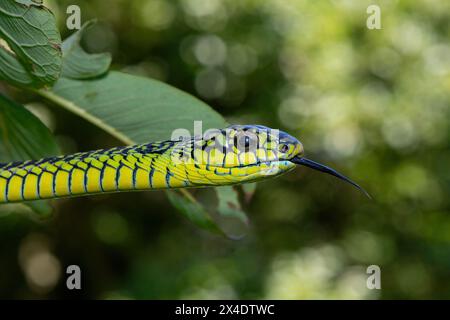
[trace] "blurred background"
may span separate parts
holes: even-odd
[[[450,2],[435,0],[412,1],[176,0],[63,0],[46,2],[57,16],[63,39],[71,33],[65,26],[67,5],[80,5],[83,22],[96,17],[100,22],[83,41],[90,52],[110,51],[113,56],[113,69],[164,81],[201,98],[233,123],[257,123],[287,131],[303,141],[308,157],[332,166],[364,186],[373,197],[372,202],[350,186],[334,178],[303,168],[277,179],[258,184],[253,199],[245,207],[251,221],[246,237],[236,242],[203,232],[175,211],[163,192],[117,194],[54,201],[55,213],[51,220],[41,221],[22,215],[0,215],[0,298],[123,298],[128,299],[225,298],[324,299],[450,298],[450,292],[450,125]],[[42,117],[57,137],[65,153],[113,146],[120,143],[85,121],[63,110],[44,105],[42,101],[24,101]],[[66,266],[78,264],[82,271],[82,291],[66,290]],[[366,9],[372,3],[381,7],[381,30],[368,30]],[[373,264],[381,267],[381,290],[368,290],[366,268]]]

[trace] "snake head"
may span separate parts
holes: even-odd
[[[243,150],[242,146],[250,145],[246,154],[251,161],[246,163],[256,163],[267,169],[262,171],[263,174],[273,174],[277,175],[290,170],[296,165],[302,165],[334,176],[356,187],[364,193],[370,198],[370,196],[361,186],[335,170],[329,167],[304,157],[304,149],[302,144],[299,140],[285,132],[258,125],[234,125],[227,128],[232,131],[234,138],[235,145],[239,146],[237,151]]]
[[[291,170],[300,165],[332,175],[353,185],[370,197],[365,190],[357,184],[333,169],[304,157],[304,149],[302,143],[297,139],[283,131],[259,125],[232,125],[224,129],[207,131],[203,136],[180,142],[172,152],[177,155],[188,155],[187,163],[194,164],[200,169],[202,165],[207,170],[212,170],[216,174],[230,179],[235,183],[261,180],[271,176],[276,176]],[[180,153],[180,148],[185,150]]]
[[[177,142],[171,153],[176,157],[181,154],[188,163],[225,169],[240,168],[248,168],[253,167],[254,170],[247,171],[257,171],[261,174],[276,174],[284,172],[295,167],[295,164],[289,161],[292,157],[303,155],[303,146],[297,139],[281,131],[263,126],[257,125],[233,125],[223,129],[216,129],[208,130],[203,136]],[[276,170],[273,168],[280,166]]]

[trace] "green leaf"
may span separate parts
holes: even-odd
[[[7,50],[7,49],[0,46],[0,79],[6,80],[10,83],[18,85],[31,86],[33,85],[33,78],[29,75],[27,71],[23,66],[18,60],[15,55]]]
[[[248,219],[244,212],[243,212],[240,204],[237,190],[231,186],[225,186],[217,188],[220,192],[217,193],[219,203],[218,207],[218,211],[223,217],[232,218],[237,218],[241,221],[247,224],[248,223]]]
[[[8,44],[9,48],[0,47],[0,78],[12,84],[35,87],[51,86],[58,78],[61,71],[62,63],[61,42],[60,35],[57,29],[55,19],[52,13],[40,3],[35,1],[23,1],[4,0],[0,2],[0,37]]]
[[[41,158],[58,154],[59,150],[53,136],[46,126],[35,116],[24,107],[20,105],[0,94],[0,162],[7,162]],[[51,209],[47,201],[35,201],[25,203],[42,217],[50,215]]]
[[[172,204],[185,216],[194,223],[201,228],[217,234],[224,235],[224,233],[218,226],[214,221],[201,203],[200,203],[193,197],[187,192],[188,196],[177,191],[173,191],[171,192],[167,192],[168,197]]]
[[[217,187],[216,192],[218,199],[217,213],[219,214],[218,221],[224,233],[231,239],[240,239],[245,235],[248,225],[248,219],[240,204],[237,190],[237,186],[225,186],[221,187]]]
[[[40,120],[24,107],[20,105],[0,94],[0,162],[6,162],[30,159],[38,159],[47,156],[51,156],[59,153],[57,145],[50,131]]]
[[[45,200],[34,201],[21,203],[8,203],[0,205],[0,218],[5,217],[11,215],[25,215],[31,219],[39,222],[47,220],[52,216],[53,209],[50,205],[49,201]]]
[[[225,120],[216,112],[203,102],[190,95],[164,83],[151,79],[131,75],[119,72],[109,72],[105,77],[88,80],[78,80],[62,78],[56,83],[51,91],[40,91],[43,95],[105,130],[127,144],[131,144],[170,139],[173,131],[179,128],[187,128],[193,135],[193,120],[203,120],[203,130],[210,128],[220,128],[226,126]]]
[[[254,194],[256,190],[257,183],[249,183],[247,184],[242,184],[242,190],[244,194],[244,198],[246,203],[249,203],[253,197]]]
[[[53,214],[53,208],[50,204],[50,200],[35,200],[37,201],[32,201],[24,202],[23,204],[30,208],[37,218],[44,220],[47,219],[51,218]]]
[[[73,34],[65,40],[62,45],[63,57],[62,76],[67,78],[78,79],[87,79],[97,77],[107,72],[111,63],[111,55],[108,53],[92,54],[88,53],[82,48],[80,43],[87,30],[94,24],[94,21],[86,22],[81,29]]]

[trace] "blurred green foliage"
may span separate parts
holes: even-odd
[[[67,297],[108,298],[448,298],[450,294],[450,199],[449,143],[450,139],[450,3],[443,1],[374,1],[381,7],[382,30],[366,29],[367,7],[373,1],[195,0],[77,0],[47,1],[55,13],[64,39],[71,33],[65,26],[67,5],[77,3],[81,8],[83,22],[97,17],[102,22],[87,35],[84,45],[91,52],[111,51],[114,69],[162,80],[202,98],[233,123],[258,123],[288,131],[302,141],[309,157],[335,167],[364,186],[375,199],[370,201],[352,188],[330,177],[305,169],[299,169],[278,179],[258,184],[253,198],[247,205],[251,227],[243,240],[232,241],[201,231],[186,220],[179,217],[162,192],[128,193],[54,201],[56,216],[48,222],[37,222],[23,215],[0,214],[0,298]],[[43,101],[21,96],[22,102],[33,102],[29,106],[57,136],[65,153],[111,146],[119,143],[104,132],[64,111],[43,105]],[[65,288],[65,268],[71,264],[81,265],[83,290],[74,293]],[[381,266],[382,290],[367,290],[365,268],[373,264]],[[211,190],[195,191],[199,198],[213,198]]]

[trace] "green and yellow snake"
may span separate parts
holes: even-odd
[[[284,132],[257,125],[234,125],[223,129],[214,131],[207,136],[186,138],[94,151],[27,161],[0,164],[0,203],[64,197],[111,192],[172,188],[216,186],[229,185],[257,181],[276,176],[291,170],[298,164],[331,174],[352,184],[362,190],[357,184],[330,168],[303,157],[303,146],[298,140]]]

